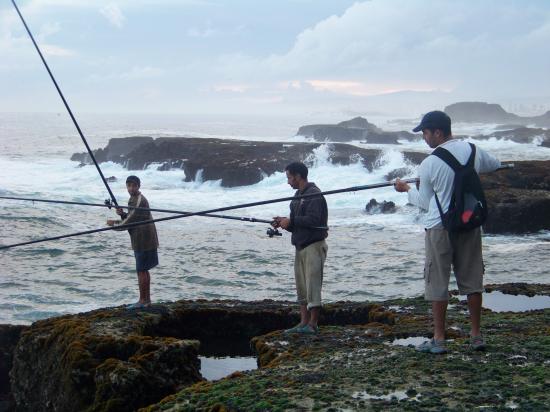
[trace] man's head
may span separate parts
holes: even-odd
[[[285,167],[285,170],[288,184],[294,189],[303,189],[308,182],[307,178],[308,174],[308,168],[301,162],[293,162]]]
[[[447,114],[441,111],[431,111],[424,115],[419,125],[413,129],[414,133],[421,131],[426,142],[431,148],[434,148],[452,137],[451,126],[451,119]]]
[[[134,195],[138,193],[139,192],[140,184],[141,184],[140,180],[137,176],[133,175],[127,177],[126,181],[126,185],[128,192],[130,195]]]

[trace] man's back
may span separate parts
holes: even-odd
[[[428,212],[425,218],[425,228],[431,228],[441,224],[441,220],[434,195],[436,192],[442,207],[444,213],[447,211],[452,195],[454,176],[454,172],[450,166],[437,156],[429,155],[421,164],[419,170],[420,187],[418,191],[413,190],[409,191],[409,201],[417,205]],[[467,142],[451,139],[437,146],[447,150],[453,155],[460,164],[465,165],[470,157],[471,151],[470,145]],[[483,173],[493,171],[500,167],[500,161],[486,152],[476,147],[476,154],[474,167],[478,173]]]

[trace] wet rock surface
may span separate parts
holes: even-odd
[[[474,139],[479,140],[486,140],[492,138],[509,140],[518,143],[534,143],[538,141],[543,146],[550,142],[550,130],[538,128],[519,127],[508,130],[496,131],[487,135],[483,135],[473,136]]]
[[[375,199],[371,199],[367,204],[365,208],[365,211],[370,214],[383,213],[396,213],[396,206],[394,202],[390,201],[385,201],[379,202]]]
[[[129,168],[141,169],[152,163],[160,163],[159,169],[166,170],[178,167],[185,169],[186,181],[201,180],[221,180],[222,186],[230,187],[254,184],[262,180],[264,176],[283,171],[286,165],[293,161],[299,160],[311,164],[314,151],[320,147],[320,143],[290,143],[235,141],[215,139],[181,138],[162,138],[154,140],[143,137],[117,139],[116,144],[110,142],[104,152],[109,152],[111,146],[115,151],[109,158],[113,161],[123,163]],[[550,182],[550,161],[517,161],[514,169],[482,175],[482,182],[485,188],[490,211],[489,217],[484,227],[486,233],[527,233],[550,229]],[[361,148],[346,144],[334,143],[328,145],[329,159],[333,164],[346,165],[359,162],[371,172],[382,154],[382,150]],[[406,167],[397,169],[387,174],[386,179],[391,180],[411,174],[411,167],[420,163],[428,154],[416,152],[402,152]],[[541,129],[528,129],[519,139],[530,139],[550,135]],[[126,139],[129,143],[125,147]],[[117,179],[113,176],[108,179]]]
[[[468,410],[483,404],[500,410],[515,404],[521,410],[541,410],[550,401],[548,360],[550,356],[550,309],[519,313],[483,311],[482,327],[489,346],[486,352],[471,352],[468,347],[468,320],[466,303],[452,296],[448,316],[449,354],[438,356],[417,353],[413,348],[391,343],[398,339],[429,336],[431,329],[428,313],[429,303],[420,297],[375,303],[340,302],[323,306],[319,335],[284,334],[283,330],[299,320],[296,303],[267,300],[254,302],[228,301],[183,301],[154,305],[144,310],[132,311],[118,307],[40,321],[20,329],[11,374],[11,385],[18,410],[97,411],[178,411],[389,410]],[[260,369],[235,373],[218,381],[204,381],[199,372],[198,354],[234,356],[253,349]],[[487,290],[511,294],[550,295],[550,284],[515,284],[487,285]],[[12,345],[17,332],[11,326],[0,328],[0,341]]]
[[[469,349],[467,303],[452,298],[448,314],[447,338],[449,353],[444,355],[433,355],[416,352],[412,347],[392,344],[393,340],[414,337],[429,337],[431,329],[427,303],[421,297],[383,302],[383,308],[395,314],[395,323],[368,322],[337,326],[323,324],[318,335],[310,336],[285,334],[279,330],[252,339],[252,344],[258,356],[259,370],[238,372],[218,381],[198,383],[166,398],[161,402],[140,411],[310,411],[362,410],[369,411],[410,411],[475,410],[481,405],[491,409],[545,410],[550,401],[548,390],[550,349],[550,309],[519,313],[497,313],[483,309],[482,326],[488,346],[485,352],[474,352]],[[510,292],[533,288],[539,294],[548,293],[549,285],[492,285],[492,290]]]
[[[14,410],[15,404],[11,392],[9,374],[12,367],[13,355],[14,350],[20,338],[21,333],[28,328],[27,326],[17,325],[0,325],[0,412]]]
[[[106,148],[96,152],[100,154],[96,159],[101,162],[109,160],[123,165],[129,170],[140,170],[154,163],[159,165],[158,170],[167,170],[178,168],[185,170],[185,181],[193,181],[200,178],[204,181],[213,180],[221,180],[221,186],[228,187],[251,185],[276,172],[282,172],[287,165],[294,161],[302,161],[308,164],[312,164],[314,151],[320,147],[321,143],[286,143],[194,138],[162,138],[148,140],[141,137],[118,138],[115,146],[111,140]],[[335,143],[328,146],[328,160],[334,164],[345,165],[360,162],[367,170],[371,171],[383,151],[375,149],[366,149],[344,144]],[[405,159],[410,162],[417,162],[425,157],[423,153],[404,152]],[[89,156],[85,154],[75,154],[71,159],[89,163]],[[112,155],[109,147],[115,147],[116,151]],[[128,141],[128,146],[124,150],[124,141]]]
[[[516,234],[534,232],[542,230],[550,230],[550,176],[550,161],[522,161],[514,163],[514,168],[481,175],[482,184],[484,188],[489,208],[489,215],[484,227],[485,233],[512,233]]]
[[[122,308],[104,309],[82,314],[59,317],[36,322],[22,332],[13,353],[13,367],[10,374],[12,394],[19,410],[46,411],[52,410],[61,411],[131,411],[158,401],[181,388],[203,380],[200,374],[199,352],[203,355],[233,356],[251,353],[249,343],[251,337],[290,327],[298,321],[298,312],[295,304],[288,302],[263,301],[259,302],[219,301],[183,301],[153,306],[139,311]],[[326,324],[364,323],[375,320],[393,324],[393,314],[384,310],[380,305],[367,303],[343,303],[328,305],[321,319]]]

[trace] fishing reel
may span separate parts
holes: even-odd
[[[113,203],[111,199],[106,199],[105,198],[104,203],[110,210],[113,206]]]
[[[275,236],[282,236],[282,233],[277,230],[279,229],[271,228],[271,227],[267,229],[266,234],[270,237],[268,238],[272,238]]]

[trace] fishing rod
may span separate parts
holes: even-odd
[[[11,0],[17,12],[41,59],[48,73],[72,120],[97,170],[107,190],[114,205],[118,207],[118,204],[115,197],[96,160],[91,149],[88,144],[86,139],[83,134],[80,127],[67,102],[43,55],[17,5],[15,0]]]
[[[194,216],[202,215],[220,212],[269,204],[302,199],[348,192],[353,192],[392,186],[396,183],[393,182],[384,182],[368,185],[356,186],[340,189],[331,190],[322,192],[305,194],[254,202],[223,207],[196,212],[192,212],[181,215],[172,216],[127,224],[90,230],[63,235],[24,242],[8,245],[0,246],[0,250],[3,250],[15,247],[72,237],[112,230],[120,230],[127,229],[142,225]],[[416,178],[412,179],[404,179],[403,182],[410,183],[417,182]]]
[[[0,199],[23,201],[29,201],[33,202],[59,204],[74,205],[94,207],[104,207],[109,208],[113,207],[109,204],[93,203],[70,201],[57,200],[20,197],[4,196],[0,196]],[[244,217],[224,215],[206,214],[202,214],[201,216],[226,219],[236,220],[257,223],[266,223],[271,224],[273,220],[268,220],[251,217]],[[131,210],[135,210],[155,212],[178,214],[184,215],[191,212],[185,211],[163,209],[138,207],[124,206],[117,206],[117,208]]]
[[[46,199],[29,198],[6,196],[0,196],[0,199],[10,200],[27,201],[47,203],[60,204],[77,205],[95,207],[106,207],[110,209],[113,206],[107,202],[103,204],[99,204],[83,202],[69,201]],[[206,214],[201,215],[202,216],[247,222],[272,224],[274,220],[268,220],[251,217],[232,216],[228,215]],[[138,207],[122,206],[117,207],[121,209],[149,211],[178,214],[182,215],[190,213],[190,212],[185,211],[162,209]],[[268,228],[266,234],[271,238],[275,236],[283,236],[276,228]],[[328,227],[318,226],[311,226],[310,229],[328,230]]]

